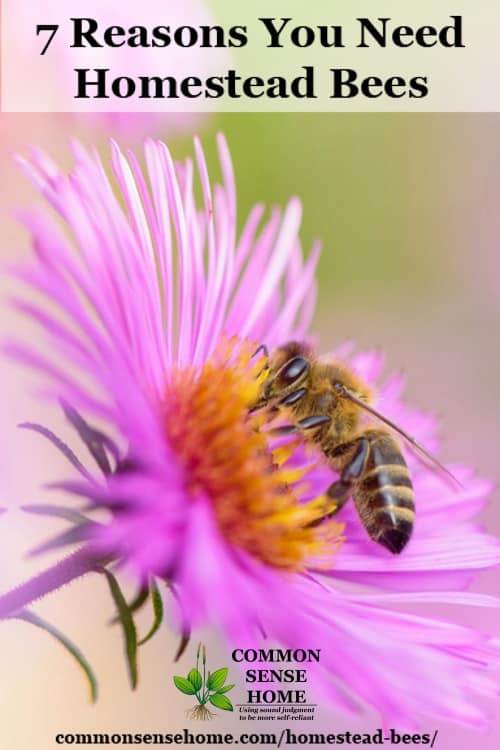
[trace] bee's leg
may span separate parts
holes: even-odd
[[[299,388],[286,396],[279,401],[280,405],[292,405],[298,402],[307,392],[307,388]]]
[[[261,344],[254,352],[251,357],[251,359],[252,359],[257,356],[261,351],[268,360],[269,356],[269,352],[268,348],[265,344]]]
[[[269,352],[268,348],[265,344],[261,344],[253,353],[250,358],[251,360],[257,356],[262,352],[265,360],[265,363],[263,367],[256,376],[258,378],[268,369],[269,365]]]
[[[353,441],[339,446],[336,450],[329,455],[330,458],[338,457],[352,451],[352,453],[348,461],[344,466],[340,478],[329,487],[326,493],[329,499],[333,501],[335,505],[334,509],[326,515],[328,517],[335,515],[343,507],[349,498],[353,489],[353,485],[361,476],[364,471],[368,457],[370,448],[368,439],[362,436]]]
[[[266,367],[269,360],[269,352],[268,347],[264,344],[262,344],[258,346],[258,347],[253,353],[249,359],[253,359],[262,353],[264,357],[266,362]]]
[[[296,433],[305,430],[314,429],[330,422],[331,418],[326,415],[314,415],[301,419],[294,425],[285,425],[274,428],[268,432],[273,435],[286,435]]]
[[[292,405],[298,402],[307,392],[307,388],[300,388],[295,391],[289,394],[279,401],[279,405],[275,405],[268,407],[270,412],[275,414],[279,412],[280,406],[285,405]],[[295,429],[289,430],[287,425],[287,431],[280,434],[288,434],[291,432],[296,431],[295,426],[290,425]]]

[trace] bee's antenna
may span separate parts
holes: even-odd
[[[398,434],[429,462],[432,465],[446,475],[446,477],[463,490],[463,484],[442,464],[430,453],[414,438],[407,433],[400,427],[357,396],[340,383],[335,383],[333,387],[338,394],[351,401],[386,425]]]

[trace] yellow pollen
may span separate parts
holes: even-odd
[[[334,554],[341,542],[342,525],[328,519],[317,526],[307,526],[324,515],[327,502],[323,496],[305,503],[297,500],[298,484],[310,467],[299,470],[285,466],[294,448],[287,445],[273,450],[267,436],[259,429],[266,423],[262,413],[248,414],[249,405],[256,402],[260,386],[266,374],[264,358],[252,359],[252,352],[257,347],[232,339],[223,341],[214,354],[200,369],[189,368],[175,371],[164,397],[164,422],[166,434],[170,444],[185,468],[187,493],[194,499],[202,492],[210,499],[219,529],[228,542],[271,566],[295,571],[331,566]]]

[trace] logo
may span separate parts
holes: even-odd
[[[174,676],[173,681],[179,691],[187,695],[196,697],[197,705],[185,712],[189,719],[206,720],[213,718],[216,714],[207,707],[207,703],[219,710],[233,711],[233,704],[226,694],[233,688],[234,684],[225,684],[228,673],[228,668],[220,668],[213,672],[206,669],[206,647],[200,643],[197,647],[196,666],[191,669],[186,677]],[[201,655],[201,666],[200,663],[200,653]]]

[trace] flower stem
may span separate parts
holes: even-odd
[[[198,673],[199,671],[199,658],[201,646],[200,642],[198,645],[196,657],[196,669]],[[203,683],[201,687],[195,694],[197,699],[200,705],[202,704],[202,699],[201,701],[200,693],[203,688]]]
[[[208,694],[208,690],[206,688],[206,651],[204,643],[202,649],[203,669],[203,686],[202,705],[206,704]]]
[[[0,596],[0,619],[8,618],[30,605],[35,601],[60,588],[66,584],[88,573],[97,569],[98,562],[94,556],[90,554],[88,549],[83,547],[53,566]]]

